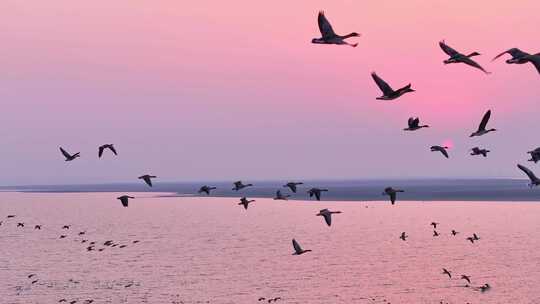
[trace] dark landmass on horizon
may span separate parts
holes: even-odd
[[[388,197],[382,195],[383,188],[390,186],[406,190],[399,195],[399,200],[406,201],[540,201],[540,189],[528,188],[526,180],[508,179],[411,179],[407,180],[392,179],[380,180],[331,180],[304,181],[304,185],[299,186],[298,193],[291,193],[289,189],[282,187],[286,182],[268,181],[244,181],[251,182],[255,185],[238,192],[232,190],[232,182],[161,182],[157,180],[152,188],[140,183],[83,184],[77,185],[3,186],[0,190],[33,193],[117,192],[150,192],[171,193],[163,197],[183,197],[187,196],[208,197],[197,193],[200,187],[205,184],[218,187],[212,191],[210,197],[226,197],[273,198],[277,190],[281,190],[285,194],[291,194],[290,200],[311,200],[306,192],[311,187],[325,188],[329,190],[322,195],[322,201],[387,201]]]

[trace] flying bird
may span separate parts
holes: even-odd
[[[287,200],[288,197],[290,197],[290,195],[286,195],[282,194],[280,190],[277,190],[276,195],[274,198],[274,200]]]
[[[408,238],[408,234],[407,236],[405,232],[402,232],[401,236],[400,234],[400,239],[404,241],[406,241],[406,238]]]
[[[454,237],[455,236],[460,232],[458,232],[454,230],[452,230],[451,233]]]
[[[486,134],[493,131],[495,131],[497,130],[493,128],[489,129],[486,129],[486,127],[491,115],[491,110],[488,110],[484,115],[479,126],[477,131],[473,132],[470,136],[470,137],[479,136]]]
[[[404,192],[404,190],[394,189],[392,187],[389,187],[385,188],[383,193],[381,194],[384,195],[388,195],[390,198],[391,204],[394,205],[396,200],[397,193],[400,192]]]
[[[17,227],[23,227],[24,228],[25,227],[24,223],[19,222],[17,225]]]
[[[435,222],[431,222],[431,224],[429,225],[433,226],[434,229],[436,229],[438,224],[440,223]]]
[[[313,251],[308,249],[306,250],[302,249],[298,242],[294,239],[292,241],[293,247],[295,251],[293,254],[294,255],[300,255],[309,252]]]
[[[133,199],[135,198],[127,195],[124,195],[117,198],[117,199],[121,201],[121,202],[124,207],[128,207],[128,203],[129,199]]]
[[[441,154],[447,158],[449,158],[449,156],[447,150],[450,147],[444,146],[435,145],[430,147],[431,152],[438,152],[436,151],[443,153]]]
[[[531,170],[524,166],[519,164],[517,164],[517,167],[525,173],[528,177],[530,181],[530,183],[528,183],[528,186],[532,188],[532,187],[540,185],[540,180]]]
[[[140,179],[144,180],[144,181],[147,185],[151,187],[153,186],[152,183],[151,179],[156,178],[158,177],[156,176],[150,175],[146,174],[146,175],[139,176],[138,179]]]
[[[441,270],[443,270],[443,274],[445,274],[449,276],[449,278],[452,278],[451,273],[451,272],[444,268]]]
[[[240,181],[237,181],[233,183],[234,187],[235,188],[231,188],[233,189],[231,190],[238,191],[247,187],[253,186],[253,184],[249,183],[251,184],[244,184]]]
[[[486,282],[483,286],[479,287],[479,288],[481,292],[485,292],[489,290],[490,288],[491,290],[491,286],[487,283]]]
[[[393,100],[401,96],[406,93],[411,92],[415,92],[415,90],[411,89],[411,84],[406,85],[406,86],[396,90],[393,90],[387,82],[386,82],[381,78],[374,72],[371,73],[372,77],[375,82],[383,94],[382,96],[375,98],[378,100]]]
[[[354,47],[358,46],[358,43],[350,44],[344,40],[351,37],[359,37],[360,34],[353,32],[349,34],[342,36],[335,33],[330,23],[325,16],[323,11],[320,11],[318,15],[318,24],[322,37],[320,38],[316,38],[312,39],[312,43],[317,44],[329,44],[344,45],[348,45]]]
[[[210,195],[210,191],[213,190],[217,189],[216,187],[212,187],[205,185],[201,187],[198,192],[200,194],[204,193],[203,192],[207,194],[208,195]]]
[[[312,188],[306,193],[308,193],[310,198],[314,196],[318,200],[316,201],[320,201],[321,197],[321,193],[324,192],[328,192],[328,189]]]
[[[298,192],[297,191],[297,186],[299,185],[303,185],[303,182],[288,182],[287,184],[283,185],[283,187],[287,187],[294,193]]]
[[[480,149],[479,147],[475,147],[471,149],[471,151],[470,155],[474,156],[477,155],[482,155],[483,157],[487,157],[487,153],[491,151],[486,149]]]
[[[403,130],[408,131],[414,131],[423,128],[427,128],[430,126],[428,125],[419,125],[420,121],[418,117],[415,118],[411,117],[408,120],[408,127],[403,129]]]
[[[466,240],[467,240],[474,244],[474,240],[475,241],[474,237],[467,237]]]
[[[439,234],[435,229],[433,232],[433,237],[438,237],[439,235]]]
[[[496,60],[497,59],[505,54],[508,54],[512,56],[512,58],[507,60],[506,61],[507,64],[519,64],[532,63],[535,67],[538,73],[540,73],[540,53],[539,53],[532,55],[528,53],[524,52],[517,48],[512,48],[508,50],[503,52],[495,57],[492,61]]]
[[[457,51],[446,44],[444,40],[439,42],[440,48],[451,58],[444,60],[444,64],[463,63],[473,67],[482,71],[486,74],[491,74],[488,72],[481,66],[478,63],[471,59],[471,57],[481,55],[477,52],[474,52],[467,55],[462,54]]]
[[[107,144],[100,146],[98,149],[98,157],[101,158],[105,149],[107,149],[111,150],[114,154],[115,155],[117,155],[117,152],[113,145],[114,144]]]
[[[331,211],[328,209],[321,209],[318,214],[315,215],[318,216],[323,216],[325,221],[328,226],[331,226],[332,218],[332,214],[339,214],[343,212],[339,211]]]
[[[69,153],[61,147],[59,148],[61,152],[64,156],[65,157],[65,161],[72,161],[79,157],[80,157],[80,152],[78,152],[74,154],[73,155]]]
[[[248,205],[253,202],[255,202],[255,200],[249,200],[245,197],[243,197],[240,199],[240,203],[237,204],[239,205],[243,205],[244,209],[248,210]]]
[[[471,283],[470,276],[465,275],[461,275],[461,279],[462,279],[466,280],[469,284]]]
[[[34,229],[37,230],[41,230],[41,225],[35,225]]]

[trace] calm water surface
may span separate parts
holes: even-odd
[[[246,211],[232,198],[158,198],[148,193],[135,193],[129,208],[123,208],[117,199],[118,193],[27,194],[0,193],[0,289],[0,303],[57,303],[61,299],[83,301],[91,298],[96,303],[260,303],[258,297],[282,297],[281,303],[438,303],[540,303],[540,203],[447,202],[441,203],[403,202],[394,206],[380,202],[287,202],[259,199]],[[322,208],[344,211],[334,217],[331,229],[315,214]],[[473,287],[489,283],[493,289],[484,293],[465,286],[460,274],[471,275]],[[296,238],[304,248],[314,250],[301,256],[292,256],[291,238]],[[476,232],[482,239],[473,245],[464,239]],[[440,222],[440,237],[433,237],[432,221]],[[83,239],[96,242],[95,251],[88,252]],[[109,239],[126,248],[102,246]],[[443,267],[450,270],[455,278],[451,279],[441,273]],[[403,230],[410,236],[405,243],[398,238]],[[456,237],[450,235],[451,228],[460,231]],[[42,224],[42,230],[33,230],[36,224]],[[25,228],[16,227],[18,222],[25,222]],[[13,219],[5,219],[8,214],[18,215]],[[72,225],[69,230],[61,229],[63,225]],[[30,274],[37,274],[33,279],[26,278]]]

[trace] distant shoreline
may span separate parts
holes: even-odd
[[[528,188],[526,180],[504,179],[477,179],[473,180],[459,179],[438,180],[434,179],[423,179],[401,180],[390,180],[310,181],[301,186],[295,194],[283,187],[283,183],[270,181],[254,183],[254,186],[238,192],[231,190],[232,186],[229,182],[201,183],[174,183],[157,181],[152,188],[140,183],[77,185],[57,185],[0,187],[0,191],[6,191],[32,193],[73,193],[96,192],[120,192],[171,193],[162,197],[226,197],[237,198],[243,196],[254,198],[273,198],[277,190],[281,190],[285,194],[291,195],[290,200],[298,200],[307,201],[311,200],[306,192],[311,187],[325,188],[329,190],[322,195],[322,201],[387,201],[388,197],[382,195],[383,188],[390,186],[406,190],[398,196],[398,200],[407,201],[540,201],[540,188]],[[209,196],[197,194],[199,187],[206,184],[218,187]]]

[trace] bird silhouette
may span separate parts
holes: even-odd
[[[107,144],[100,146],[98,149],[98,157],[101,158],[105,149],[108,149],[112,151],[114,155],[117,155],[117,152],[113,145],[114,144]]]
[[[199,194],[206,193],[208,195],[210,195],[211,190],[214,190],[218,188],[214,187],[211,187],[207,185],[205,185],[201,187],[198,192]]]
[[[152,180],[150,179],[157,178],[157,176],[156,176],[145,174],[146,175],[139,176],[138,179],[142,179],[148,186],[152,187],[153,186],[152,184]]]
[[[540,180],[531,170],[524,166],[519,164],[517,164],[517,167],[525,173],[528,177],[530,181],[528,184],[528,186],[532,188],[533,187],[540,185]]]
[[[443,274],[449,275],[447,276],[450,278],[452,278],[451,272],[444,268],[441,270],[443,270]]]
[[[253,186],[253,184],[243,184],[242,181],[237,181],[233,183],[234,187],[233,186],[232,190],[237,191],[241,190],[248,187]]]
[[[242,205],[246,210],[248,209],[248,205],[253,202],[255,202],[255,200],[249,200],[245,197],[243,197],[240,199],[240,203],[238,203],[238,205]]]
[[[491,115],[491,110],[488,110],[484,115],[478,128],[477,131],[473,132],[470,136],[470,137],[479,136],[486,134],[493,131],[495,131],[497,130],[493,128],[489,129],[486,129],[486,127]]]
[[[507,64],[522,64],[529,63],[533,64],[539,74],[540,72],[540,53],[539,53],[532,55],[521,50],[517,48],[512,48],[508,50],[501,53],[495,57],[492,61],[493,61],[506,54],[508,54],[512,56],[512,58],[507,60],[506,61]]]
[[[331,226],[332,220],[332,214],[339,214],[343,212],[339,211],[331,211],[328,209],[321,209],[318,214],[315,215],[318,216],[322,216],[328,226]]]
[[[481,66],[478,63],[471,59],[471,57],[481,55],[477,52],[474,52],[467,55],[460,53],[446,44],[444,40],[439,42],[440,48],[451,58],[444,60],[444,64],[463,63],[482,71],[486,74],[491,74],[488,72]]]
[[[381,194],[384,195],[388,195],[390,198],[391,204],[394,205],[397,197],[397,193],[400,192],[404,192],[404,190],[396,189],[391,188],[393,187],[388,187],[386,188],[385,188],[383,193]]]
[[[287,187],[294,193],[298,192],[297,191],[297,186],[299,185],[303,185],[303,182],[288,182],[287,184],[283,185],[283,187]]]
[[[288,197],[290,197],[290,195],[286,195],[282,194],[280,190],[277,190],[275,195],[274,200],[287,200]]]
[[[306,193],[308,193],[310,198],[314,196],[315,196],[316,200],[319,201],[320,201],[321,197],[321,193],[324,192],[328,192],[328,189],[312,188]]]
[[[312,43],[317,44],[326,44],[345,45],[349,45],[355,48],[359,43],[351,44],[344,40],[351,37],[358,37],[361,35],[353,31],[349,34],[342,36],[335,33],[330,23],[325,16],[324,12],[320,11],[318,14],[318,25],[320,32],[322,36],[321,38],[316,38],[312,39]]]
[[[441,153],[444,157],[449,158],[449,156],[447,150],[450,147],[444,146],[435,145],[430,147],[431,152],[437,152],[437,151]]]
[[[61,152],[64,156],[65,157],[65,161],[72,161],[79,157],[80,157],[80,152],[74,153],[76,154],[71,154],[69,153],[61,147],[59,148]]]
[[[480,149],[479,147],[475,147],[471,149],[471,151],[470,155],[474,156],[477,155],[482,155],[483,157],[487,157],[487,153],[491,151],[486,149]]]
[[[119,200],[120,200],[123,207],[128,207],[129,199],[133,199],[136,198],[131,196],[125,195],[121,196],[116,198]]]
[[[395,90],[392,89],[390,85],[381,78],[374,72],[373,71],[371,75],[376,84],[382,92],[383,94],[382,96],[375,98],[378,100],[392,100],[396,99],[406,93],[413,92],[415,92],[415,90],[411,89],[411,84],[409,84],[399,89]]]
[[[422,128],[427,128],[430,126],[428,125],[419,125],[420,121],[418,117],[415,118],[411,117],[408,120],[408,127],[403,129],[405,131],[413,131],[418,130]]]
[[[300,255],[309,252],[313,251],[311,250],[306,250],[302,249],[298,242],[294,239],[292,241],[293,247],[295,251],[293,254],[294,255]]]

